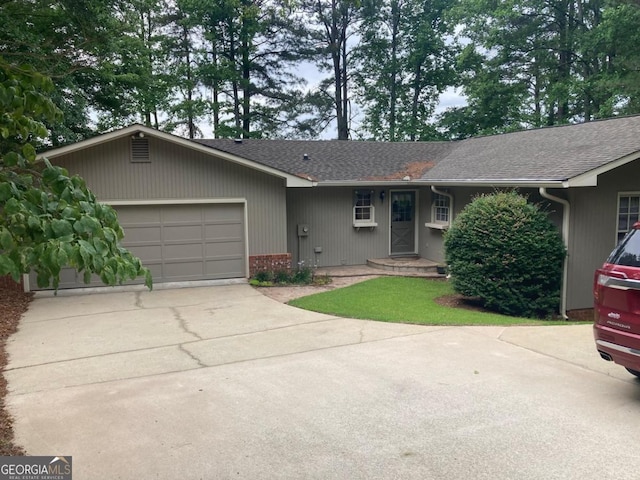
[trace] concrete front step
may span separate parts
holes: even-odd
[[[438,275],[438,263],[427,259],[416,257],[387,257],[389,258],[373,259],[367,259],[367,265],[380,270],[389,271],[400,273],[427,274],[431,274]]]

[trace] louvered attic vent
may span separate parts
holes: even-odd
[[[149,142],[148,138],[131,138],[131,163],[150,163]]]

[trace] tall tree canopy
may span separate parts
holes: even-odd
[[[360,138],[393,141],[466,137],[640,112],[639,67],[640,4],[630,0],[430,0],[215,0],[7,0],[0,3],[0,54],[14,63],[28,63],[53,79],[54,88],[49,96],[64,113],[63,123],[47,123],[50,145],[70,143],[110,129],[137,122],[186,136],[317,138],[334,126],[338,139]],[[449,87],[460,87],[468,105],[437,114],[440,94]],[[316,67],[324,76],[309,86],[303,79],[307,66]]]
[[[366,0],[362,11],[361,40],[357,49],[358,67],[355,77],[360,101],[364,107],[363,129],[370,138],[391,141],[432,139],[438,135],[430,122],[438,103],[439,95],[446,87],[455,83],[454,68],[454,46],[446,39],[453,34],[453,28],[446,19],[448,4],[447,0],[428,2],[416,0]]]
[[[299,129],[297,118],[302,80],[294,72],[294,66],[303,57],[298,40],[303,35],[302,28],[291,6],[286,3],[272,0],[206,0],[199,4],[197,14],[201,20],[204,34],[205,58],[201,69],[203,82],[210,89],[212,98],[211,113],[213,130],[216,136],[257,137],[266,137],[295,135]]]
[[[319,119],[326,124],[335,119],[338,140],[346,140],[351,138],[352,103],[350,86],[354,60],[353,50],[361,20],[361,2],[357,0],[303,0],[304,12],[309,20],[308,31],[311,58],[323,72],[330,72],[330,75],[321,82],[317,90],[311,93],[309,99],[316,108]]]
[[[454,136],[460,137],[574,122],[586,121],[618,114],[640,112],[636,78],[640,52],[629,43],[636,40],[640,17],[639,7],[635,2],[591,0],[511,0],[497,3],[490,0],[463,0],[457,8],[457,19],[464,27],[463,34],[471,42],[459,60],[461,83],[468,98],[468,106],[445,113],[442,119],[443,126]]]

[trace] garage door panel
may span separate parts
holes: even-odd
[[[162,258],[162,249],[160,245],[124,244],[123,245],[136,256],[140,258],[144,258],[146,262],[154,260],[160,261]]]
[[[128,225],[161,224],[161,211],[158,209],[145,208],[128,206],[124,207],[120,206],[116,206],[115,208],[118,215],[118,220],[121,225]]]
[[[84,273],[79,273],[75,270],[71,268],[62,268],[60,274],[60,278],[59,289],[72,288],[76,288],[80,286],[95,286],[102,285],[99,275],[92,274],[90,282],[87,284],[84,283]],[[33,290],[37,289],[37,280],[35,275],[29,280],[33,282],[31,286]]]
[[[163,272],[164,278],[170,280],[178,280],[201,279],[204,274],[204,266],[202,260],[196,260],[191,262],[182,260],[184,261],[176,262],[169,261],[164,263]]]
[[[244,203],[232,204],[156,205],[134,205],[114,206],[118,214],[119,222],[126,234],[121,244],[142,260],[144,266],[149,268],[156,284],[164,282],[232,278],[244,277],[246,270],[246,253],[244,217]],[[62,269],[60,288],[76,288],[85,286],[82,276],[71,269]],[[98,276],[93,275],[91,286],[102,285]],[[36,278],[34,273],[31,277],[32,288],[37,288]],[[130,283],[143,283],[143,279],[139,278]]]
[[[186,260],[196,258],[201,260],[203,255],[203,247],[202,242],[195,244],[186,244],[164,245],[164,256],[165,260],[177,260],[184,259]]]
[[[229,241],[227,242],[210,242],[206,244],[205,255],[208,258],[212,258],[220,256],[227,256],[242,257],[244,253],[242,246],[239,242],[233,242]]]
[[[228,278],[231,276],[243,276],[244,274],[242,271],[238,270],[239,260],[238,256],[233,258],[212,260],[206,262],[206,271],[207,275],[214,275],[220,278]]]
[[[77,275],[77,272],[73,269],[66,268],[61,270],[60,275],[60,279],[59,288],[71,288],[77,285],[77,281],[82,282],[84,278],[80,277],[78,281]],[[34,288],[37,284],[37,276],[32,276],[33,280],[32,280]]]
[[[120,224],[125,232],[125,243],[132,244],[136,242],[153,242],[158,243],[158,239],[161,239],[162,230],[160,225],[144,226],[129,224]]]
[[[244,234],[244,229],[242,223],[221,223],[217,224],[207,224],[205,227],[205,238],[209,239],[224,238],[242,238]]]
[[[184,224],[182,225],[173,225],[169,226],[165,225],[163,228],[163,237],[165,242],[201,239],[202,237],[202,224],[195,225],[191,224]]]
[[[211,207],[210,205],[167,205],[162,207],[162,221],[166,224],[170,224],[173,222],[190,222],[201,223],[203,218],[203,214],[202,210]]]

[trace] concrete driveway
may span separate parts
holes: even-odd
[[[73,455],[74,479],[426,479],[535,479],[634,478],[640,470],[636,441],[640,434],[640,383],[621,368],[600,360],[595,353],[589,324],[542,327],[427,327],[342,319],[295,309],[268,298],[244,285],[36,298],[10,343],[8,407],[14,416],[17,440],[32,455]]]

